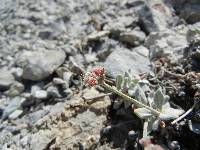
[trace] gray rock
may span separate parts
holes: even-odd
[[[6,69],[0,69],[0,90],[4,90],[8,89],[10,85],[14,82],[14,77],[11,73],[11,72]]]
[[[5,107],[4,110],[2,117],[2,119],[6,119],[11,113],[20,108],[22,103],[24,100],[24,98],[18,97],[14,97],[16,98],[11,99],[8,105],[8,106]]]
[[[42,150],[46,148],[46,147],[52,140],[54,138],[50,130],[40,130],[40,131],[32,135],[31,134],[30,143],[30,149],[35,150]]]
[[[198,22],[192,25],[189,25],[189,29],[187,33],[187,39],[190,43],[191,42],[195,40],[200,40],[200,22]]]
[[[190,4],[188,3],[181,7],[180,10],[180,17],[184,18],[187,22],[192,24],[200,21],[200,2],[196,2],[198,3]]]
[[[55,86],[51,86],[47,88],[47,92],[48,96],[56,98],[58,98],[62,97],[60,93],[59,92],[58,88]]]
[[[144,41],[146,37],[145,33],[141,31],[137,30],[133,30],[133,31],[122,32],[120,35],[120,41],[124,42],[133,46],[136,46],[144,42]]]
[[[53,83],[56,85],[61,85],[65,84],[65,81],[59,78],[53,78]]]
[[[38,90],[34,92],[33,92],[32,96],[35,98],[40,99],[46,99],[47,97],[47,91],[43,90]]]
[[[151,59],[159,57],[170,57],[170,58],[175,60],[176,59],[182,57],[183,52],[183,48],[184,48],[188,45],[187,36],[187,28],[184,27],[184,26],[180,26],[172,30],[167,30],[159,32],[152,32],[147,38],[145,45],[150,51],[150,57]]]
[[[25,51],[19,54],[16,60],[16,61],[18,65],[19,66],[23,68],[23,78],[26,79],[37,81],[37,80],[41,80],[47,77],[54,72],[55,69],[61,65],[64,61],[66,56],[64,52],[63,51],[49,50],[41,50],[39,51],[35,51],[31,52],[29,51]]]
[[[23,74],[23,69],[19,67],[14,67],[16,68],[11,68],[11,71],[13,75],[14,75],[16,79],[21,79],[21,78]]]
[[[150,1],[146,1],[145,5],[138,10],[139,18],[139,19],[147,33],[149,33],[155,31],[161,31],[168,28],[169,26],[170,20],[172,20],[172,12],[170,8],[161,1],[160,1],[148,0]]]
[[[143,55],[145,57],[149,57],[149,51],[146,47],[142,46],[139,46],[132,49],[132,51],[134,51],[140,54],[141,55]]]
[[[21,121],[26,123],[32,125],[38,121],[38,120],[42,118],[50,112],[46,110],[39,110],[37,111],[36,111],[25,116],[21,119]]]
[[[15,81],[10,87],[9,89],[6,93],[7,95],[12,97],[15,96],[19,95],[20,94],[24,91],[24,85],[22,83]]]
[[[23,110],[16,110],[8,116],[8,118],[13,120],[19,117],[23,112]]]
[[[115,51],[110,54],[104,64],[105,68],[107,72],[110,76],[115,77],[119,74],[124,74],[124,72],[126,72],[130,69],[134,74],[138,74],[151,71],[150,70],[150,63],[148,57],[142,55],[136,51],[130,51],[124,48]]]

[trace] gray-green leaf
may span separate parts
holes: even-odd
[[[140,118],[142,119],[146,119],[153,116],[152,112],[149,110],[145,108],[138,108],[134,110],[135,114]]]
[[[155,91],[154,98],[154,105],[157,109],[161,109],[163,104],[165,103],[165,99],[164,95],[162,91],[162,89],[160,86],[156,92]]]
[[[122,75],[117,75],[116,80],[116,86],[117,90],[120,90],[122,88],[122,84],[123,80],[124,79]]]
[[[137,86],[136,90],[135,91],[135,98],[139,101],[140,101],[145,104],[149,103],[148,102],[144,92],[140,87],[141,86]]]

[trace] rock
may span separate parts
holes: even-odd
[[[53,83],[56,85],[61,85],[65,84],[65,81],[59,78],[53,78]]]
[[[56,98],[58,98],[62,97],[60,93],[59,92],[58,88],[55,86],[51,86],[47,88],[47,92],[48,96]]]
[[[35,98],[40,99],[46,99],[47,97],[47,91],[43,90],[38,90],[36,91],[31,95]]]
[[[149,51],[146,47],[142,46],[139,46],[132,49],[132,51],[134,51],[140,54],[141,55],[145,56],[146,57],[150,56],[149,55]]]
[[[120,35],[120,41],[121,41],[130,45],[135,46],[139,45],[139,44],[143,43],[146,37],[145,33],[141,31],[135,30],[128,32],[122,32]]]
[[[25,51],[19,54],[16,59],[17,65],[23,68],[23,76],[21,76],[25,79],[32,80],[34,81],[41,80],[47,77],[54,72],[55,69],[61,65],[64,61],[66,56],[64,52],[63,51],[53,50],[41,50],[39,51]]]
[[[25,116],[21,119],[23,121],[20,121],[31,125],[35,124],[38,120],[39,120],[49,113],[49,111],[47,110],[39,110],[34,112],[33,112]]]
[[[111,53],[106,60],[104,64],[105,68],[107,72],[110,76],[115,77],[119,74],[124,74],[125,71],[126,73],[129,69],[131,70],[133,74],[137,74],[137,75],[141,73],[148,72],[150,71],[150,63],[148,57],[142,55],[136,51],[130,51],[126,49],[122,48],[124,49],[119,49]]]
[[[24,85],[22,83],[15,81],[10,87],[9,89],[6,93],[7,95],[12,97],[15,96],[19,95],[20,94],[24,91]]]
[[[21,78],[23,74],[23,69],[18,67],[14,67],[16,68],[11,68],[11,71],[13,75],[14,75],[16,79],[21,79]]]
[[[190,43],[191,42],[195,40],[200,40],[200,22],[198,22],[192,25],[189,25],[189,29],[187,33],[187,39]]]
[[[46,148],[46,147],[52,140],[54,137],[52,132],[51,134],[51,130],[40,130],[40,131],[32,135],[31,134],[30,143],[30,149],[35,150],[42,150]]]
[[[172,30],[167,30],[159,32],[152,32],[147,38],[145,45],[150,51],[150,59],[161,57],[170,57],[170,58],[175,60],[181,57],[182,57],[183,51],[184,48],[187,47],[188,43],[186,33],[187,35],[187,28],[184,27],[184,26],[180,26]]]
[[[5,90],[9,88],[10,86],[14,81],[14,77],[11,73],[11,72],[6,69],[0,69],[0,90]]]
[[[24,98],[18,97],[13,97],[15,98],[11,99],[8,105],[8,106],[5,107],[4,110],[2,117],[2,119],[6,119],[10,114],[21,107],[21,104],[24,100]]]
[[[142,6],[138,11],[139,16],[139,20],[141,23],[145,31],[146,32],[148,33],[157,31],[161,31],[168,28],[170,25],[170,20],[173,20],[172,16],[172,12],[170,8],[161,1],[157,1],[151,0],[150,1],[146,1],[145,5]]]
[[[180,8],[180,17],[181,17],[186,20],[186,22],[190,23],[192,24],[200,21],[200,2],[197,2],[192,4],[188,3],[187,3]]]
[[[112,35],[116,37],[117,37],[121,34],[120,33],[126,30],[125,27],[125,26],[122,22],[118,21],[114,21],[116,22],[111,22],[105,25],[103,29],[105,30],[109,30],[111,34]]]
[[[13,120],[19,117],[23,112],[23,110],[16,110],[8,116],[8,118]]]

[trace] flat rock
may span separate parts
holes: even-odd
[[[42,50],[38,51],[25,51],[19,54],[17,57],[16,61],[17,65],[23,68],[23,73],[22,77],[25,79],[32,80],[34,81],[41,80],[47,77],[54,72],[55,69],[61,65],[64,61],[66,56],[64,52],[63,51],[49,50]]]
[[[155,58],[164,57],[169,57],[174,60],[181,57],[183,53],[183,49],[188,45],[187,37],[187,33],[188,29],[184,26],[178,26],[172,30],[166,30],[158,32],[152,32],[147,38],[145,45],[150,51],[150,57],[151,59]]]
[[[124,72],[127,72],[130,68],[132,72],[132,73],[137,75],[141,73],[148,72],[150,71],[150,62],[148,58],[144,55],[141,54],[136,51],[130,51],[126,49],[122,48],[124,49],[120,49],[113,52],[109,55],[104,64],[106,70],[109,76],[115,77],[119,74],[124,74]]]
[[[8,89],[10,85],[14,82],[14,77],[11,73],[11,72],[6,69],[0,69],[0,90],[4,90]]]

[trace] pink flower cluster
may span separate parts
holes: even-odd
[[[84,78],[84,82],[88,85],[90,86],[94,86],[98,84],[98,80],[104,76],[105,72],[104,68],[99,66],[94,68],[93,68],[90,73],[86,74]]]

